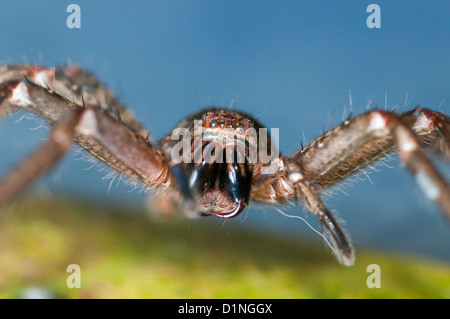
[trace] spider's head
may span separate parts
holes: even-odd
[[[254,162],[249,160],[250,149],[257,149],[257,142],[256,133],[261,124],[246,114],[230,110],[216,109],[206,109],[188,118],[180,123],[178,127],[188,128],[190,137],[187,153],[189,161],[173,166],[172,170],[179,184],[180,190],[187,202],[196,202],[197,210],[200,210],[201,215],[214,215],[224,218],[229,218],[238,215],[249,203],[252,184],[252,166]]]
[[[189,186],[198,196],[198,203],[203,215],[214,215],[224,218],[229,218],[238,215],[249,203],[252,181],[252,172],[248,158],[248,146],[249,140],[245,141],[247,130],[254,127],[254,121],[245,114],[228,110],[210,110],[202,114],[202,163],[195,163],[192,169],[189,180]]]

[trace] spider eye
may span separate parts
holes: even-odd
[[[214,128],[218,127],[219,124],[217,120],[212,120],[209,124],[210,128]]]
[[[240,134],[244,134],[245,132],[244,126],[241,124],[237,126],[236,131],[236,132]]]

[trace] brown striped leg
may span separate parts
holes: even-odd
[[[139,176],[147,186],[170,186],[170,178],[167,167],[161,157],[155,156],[155,150],[149,147],[143,139],[114,119],[107,114],[93,108],[87,107],[70,111],[56,124],[47,141],[0,181],[0,208],[4,207],[14,199],[20,192],[53,167],[67,151],[72,143],[74,136],[79,135],[92,138],[99,142],[109,153],[114,155],[119,161],[126,163],[132,173],[132,177]]]
[[[114,94],[93,75],[85,70],[76,65],[71,65],[63,67],[59,67],[55,69],[55,78],[60,87],[66,90],[70,90],[71,96],[80,103],[83,99],[87,105],[95,105],[111,114],[115,118],[126,124],[136,132],[145,138],[150,138],[149,133],[135,116],[132,111],[127,108],[120,100],[116,98]]]
[[[302,201],[306,209],[316,215],[320,223],[324,237],[336,255],[340,263],[347,266],[353,265],[355,259],[353,247],[349,238],[336,218],[324,204],[320,197],[318,187],[308,182],[301,167],[290,158],[281,157],[271,163],[277,167],[279,172],[269,175],[265,175],[262,173],[255,175],[257,185],[252,195],[252,201],[267,204],[275,204],[286,203],[290,200]],[[264,173],[265,169],[264,164],[259,170]]]
[[[447,217],[450,218],[450,188],[448,183],[421,150],[422,143],[417,135],[426,134],[422,131],[423,125],[418,123],[412,115],[408,113],[408,117],[395,114],[391,112],[377,110],[367,113],[347,121],[342,125],[327,133],[293,156],[293,160],[302,168],[306,179],[324,187],[330,186],[338,182],[357,170],[367,165],[395,147],[399,153],[402,160],[415,177],[418,183],[428,198],[436,202]],[[445,140],[448,131],[448,117],[440,122],[434,122],[436,126],[440,123],[444,141],[448,144],[448,140]]]
[[[414,119],[412,122],[412,129],[420,136],[419,140],[426,148],[431,150],[438,154],[442,155],[444,158],[450,161],[450,117],[442,113],[424,108],[418,108],[414,113]]]
[[[51,133],[47,141],[42,145],[25,160],[16,167],[0,180],[0,209],[4,208],[26,189],[26,188],[42,175],[52,168],[61,158],[71,146],[74,133],[77,126],[79,127],[79,123],[82,117],[84,109],[79,109],[74,112],[72,112],[66,117],[61,120]]]
[[[101,160],[117,170],[139,180],[149,187],[158,187],[166,188],[171,187],[171,176],[162,154],[140,135],[104,111],[96,108],[88,107],[80,107],[47,89],[26,81],[12,81],[0,84],[0,90],[3,101],[0,101],[2,105],[6,102],[12,105],[25,108],[31,110],[45,118],[55,126],[48,141],[1,182],[2,206],[8,202],[18,194],[18,192],[49,169],[66,151],[67,140],[74,140]],[[59,141],[64,141],[63,145]]]
[[[22,81],[25,77],[30,81],[54,92],[77,105],[87,105],[102,109],[108,112],[114,117],[127,125],[136,132],[147,139],[151,138],[149,133],[131,111],[104,85],[93,75],[76,65],[49,68],[33,64],[25,64],[23,65],[9,65],[0,67],[0,84],[12,81]],[[2,105],[0,95],[0,119],[4,118],[12,114],[18,108],[10,104]]]
[[[299,189],[296,192],[301,198],[307,209],[312,213],[316,214],[321,225],[323,234],[332,248],[339,262],[346,266],[351,266],[354,264],[355,258],[353,247],[349,238],[337,220],[321,200],[318,191],[311,185],[304,181],[299,181],[294,184]]]

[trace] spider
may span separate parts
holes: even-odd
[[[0,67],[0,117],[7,117],[21,107],[35,113],[47,121],[53,128],[47,140],[0,181],[0,209],[5,207],[15,199],[35,180],[49,170],[68,150],[74,142],[118,172],[138,181],[146,188],[159,190],[153,204],[161,206],[176,202],[183,211],[197,215],[213,215],[223,218],[235,217],[251,203],[275,205],[301,200],[307,210],[317,216],[324,235],[341,264],[349,266],[354,263],[354,250],[350,240],[336,218],[324,204],[321,198],[321,192],[345,179],[371,163],[396,150],[400,157],[428,198],[439,206],[445,217],[450,218],[450,186],[422,150],[435,151],[446,159],[450,159],[450,118],[442,113],[424,108],[417,108],[400,114],[384,110],[373,110],[346,120],[290,156],[282,156],[272,144],[272,137],[252,134],[263,129],[262,124],[246,113],[224,108],[206,108],[181,121],[174,130],[157,143],[134,115],[93,75],[75,65],[51,68],[28,64],[24,65],[9,65]],[[175,137],[184,137],[185,144]],[[271,155],[264,156],[263,149]],[[177,128],[181,133],[174,134]]]

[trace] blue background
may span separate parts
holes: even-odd
[[[49,66],[76,63],[92,71],[130,107],[158,140],[185,116],[205,106],[220,105],[252,113],[269,128],[280,128],[280,148],[286,155],[298,150],[301,141],[308,142],[329,128],[332,122],[336,125],[352,107],[355,114],[363,113],[368,106],[404,110],[420,104],[449,114],[450,68],[450,2],[444,1],[408,1],[376,1],[381,8],[381,29],[369,29],[366,25],[368,1],[132,1],[0,1],[0,64],[33,62]],[[363,173],[358,177],[362,180],[326,199],[328,206],[339,213],[356,244],[424,254],[450,260],[450,234],[448,226],[434,205],[427,200],[397,158],[393,157],[387,164],[393,168],[379,167],[380,172],[370,174],[370,182]],[[34,187],[41,196],[61,192],[87,198],[145,204],[145,194],[116,181],[111,186],[105,172],[80,159],[80,153],[72,152],[56,169]],[[17,116],[0,124],[0,174],[4,173],[45,139],[48,131],[34,121],[22,120]],[[255,206],[234,221],[227,221],[226,225],[240,224],[268,231],[301,233],[320,243],[320,238],[299,220],[283,217],[272,208]],[[69,29],[66,25],[67,7],[71,2],[81,6],[81,29]],[[284,210],[291,214],[305,216],[301,206]],[[439,162],[441,169],[449,176],[449,165]],[[223,220],[216,220],[217,229],[222,227]],[[308,221],[314,222],[314,216],[308,216]]]

